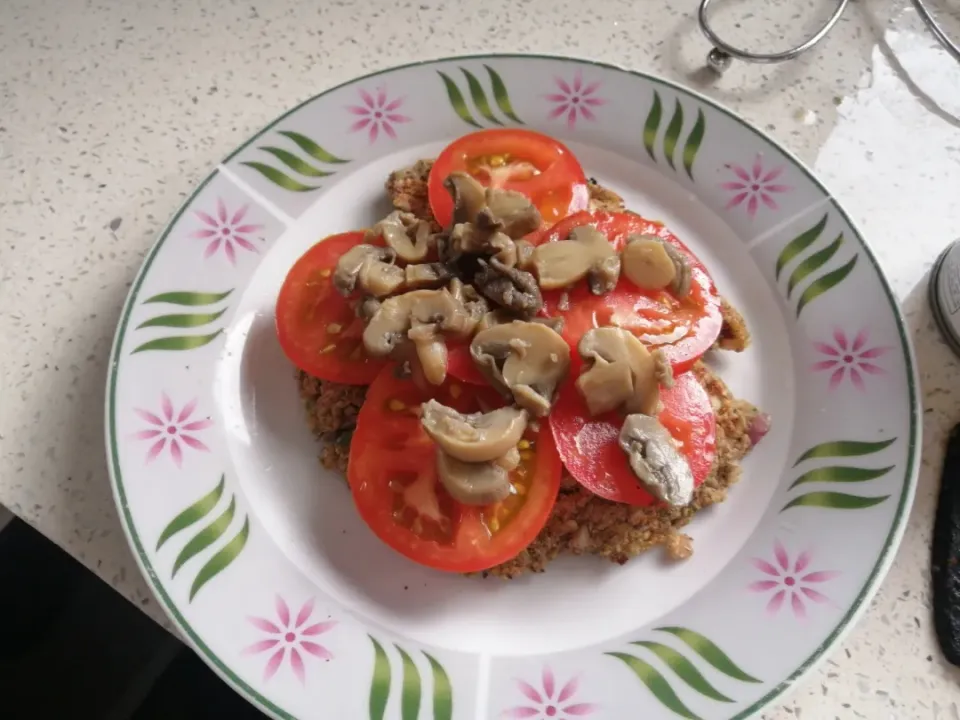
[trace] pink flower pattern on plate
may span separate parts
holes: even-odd
[[[830,603],[829,597],[810,586],[831,580],[841,573],[834,571],[815,571],[807,572],[811,561],[810,552],[801,552],[792,564],[786,549],[778,540],[774,542],[774,563],[758,558],[752,558],[752,564],[768,578],[749,584],[748,590],[758,593],[773,592],[772,596],[766,606],[766,611],[771,615],[776,615],[788,599],[794,615],[798,618],[805,618],[807,613],[805,603],[811,601],[817,603]]]
[[[263,225],[243,222],[249,209],[249,204],[245,204],[231,213],[222,199],[218,198],[215,216],[203,211],[194,211],[195,215],[201,220],[204,226],[192,233],[191,237],[208,241],[203,256],[208,259],[222,249],[231,264],[236,264],[236,247],[255,253],[260,251],[250,240],[250,235],[263,229]]]
[[[214,424],[210,418],[191,420],[197,405],[197,399],[193,399],[177,412],[167,393],[161,393],[161,411],[158,413],[135,407],[136,414],[151,426],[134,434],[135,439],[152,441],[145,458],[149,464],[167,449],[178,468],[182,466],[184,446],[200,451],[209,452],[209,448],[194,435]]]
[[[531,704],[519,705],[505,710],[501,718],[513,720],[523,719],[542,720],[572,720],[593,714],[598,708],[596,704],[572,702],[579,688],[579,680],[576,676],[559,688],[552,670],[546,666],[542,670],[541,688],[537,688],[523,680],[516,681],[519,690]]]
[[[367,131],[370,143],[375,142],[380,135],[381,131],[394,140],[397,136],[394,125],[410,122],[411,118],[396,111],[404,104],[405,98],[401,97],[390,99],[384,86],[379,86],[373,95],[360,87],[358,91],[363,105],[351,105],[346,108],[350,113],[360,117],[349,128],[349,132]]]
[[[607,100],[599,97],[596,94],[601,85],[601,81],[594,81],[584,85],[582,74],[578,69],[570,82],[555,76],[554,81],[560,92],[548,94],[544,97],[554,105],[548,116],[550,120],[565,117],[569,128],[574,130],[578,117],[595,122],[596,116],[592,108],[606,104]]]
[[[736,179],[722,183],[721,187],[733,194],[725,209],[730,209],[745,204],[747,212],[751,219],[755,217],[761,203],[773,211],[779,209],[774,196],[791,190],[790,186],[774,182],[784,171],[784,165],[765,170],[762,164],[761,156],[758,152],[750,169],[734,163],[728,163],[724,166],[735,175]]]
[[[814,342],[815,349],[827,358],[812,365],[814,371],[830,372],[829,386],[832,391],[840,386],[847,377],[860,392],[865,390],[864,375],[882,375],[887,371],[873,361],[889,351],[889,347],[882,346],[868,347],[868,334],[862,328],[852,339],[840,329],[834,329],[833,342]]]
[[[268,636],[242,650],[244,655],[257,654],[273,651],[266,664],[263,677],[264,681],[271,679],[287,659],[293,673],[301,684],[305,683],[306,675],[303,652],[326,661],[333,659],[333,655],[327,648],[310,639],[329,631],[336,625],[335,620],[308,624],[314,609],[314,599],[309,599],[301,608],[294,619],[291,615],[289,607],[282,597],[277,595],[275,599],[275,606],[278,622],[265,618],[252,616],[248,618],[249,622]]]

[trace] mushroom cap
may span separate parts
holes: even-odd
[[[373,226],[366,234],[366,239],[382,237],[385,242],[396,254],[402,260],[409,263],[423,262],[434,243],[434,239],[430,222],[418,219],[414,214],[397,210],[388,215]]]
[[[348,296],[355,290],[361,275],[367,266],[371,266],[366,272],[366,278],[375,283],[381,277],[388,277],[394,272],[386,269],[393,266],[396,255],[393,249],[366,244],[360,244],[351,248],[339,258],[333,275],[333,284],[341,295]]]
[[[663,368],[641,341],[627,331],[616,327],[593,328],[583,335],[578,345],[578,351],[583,359],[590,363],[590,367],[582,372],[576,383],[591,412],[597,415],[621,406],[628,413],[639,412],[653,415],[657,413],[659,404],[659,380],[664,374]],[[626,377],[623,370],[610,369],[609,365],[618,365],[628,370],[631,381],[629,387],[623,383]]]
[[[482,315],[470,310],[445,289],[435,290],[416,290],[384,299],[370,319],[363,333],[363,342],[368,353],[376,357],[388,356],[405,337],[412,324],[435,325],[439,330],[462,334],[470,334]]]
[[[463,414],[432,399],[422,405],[421,423],[427,433],[443,452],[455,459],[467,463],[475,463],[492,461],[504,456],[519,443],[526,428],[528,416],[525,410],[512,407],[502,408],[484,413]]]
[[[570,348],[560,335],[545,324],[521,321],[515,321],[490,327],[476,334],[471,343],[470,352],[478,368],[496,388],[506,395],[511,395],[520,406],[541,417],[548,414],[556,387],[567,373],[570,363]]]
[[[471,254],[489,256],[491,255],[509,267],[515,266],[517,259],[517,250],[514,241],[506,234],[495,227],[488,229],[482,229],[473,223],[460,223],[455,225],[449,235],[449,246],[446,251],[457,258],[464,254]]]
[[[633,234],[628,237],[622,255],[624,266],[624,272],[633,283],[641,288],[656,289],[668,287],[675,296],[683,297],[690,293],[692,278],[692,271],[688,258],[674,246],[659,236]],[[668,282],[662,282],[670,273],[667,262],[673,267],[672,276]]]
[[[509,470],[495,462],[484,462],[470,463],[461,461],[438,449],[437,454],[437,470],[440,481],[451,496],[459,502],[468,505],[489,505],[503,500],[510,495],[511,489]]]
[[[482,228],[497,228],[514,240],[519,239],[540,227],[542,223],[542,217],[539,210],[527,196],[517,191],[499,188],[487,188],[485,195],[485,207],[479,212],[475,222]]]
[[[676,266],[665,248],[662,240],[656,236],[649,235],[629,236],[622,253],[622,269],[627,278],[636,286],[642,289],[657,290],[667,287],[673,282],[677,274]]]
[[[687,460],[679,451],[670,433],[657,418],[636,412],[626,417],[619,436],[620,447],[627,455],[631,469],[648,490],[664,502],[676,507],[688,505],[692,499],[695,486],[693,475]]]
[[[454,206],[452,223],[475,223],[480,212],[486,205],[486,196],[485,189],[477,180],[467,173],[457,171],[451,173],[444,179],[443,184],[451,196]]]
[[[616,286],[620,271],[620,261],[617,253],[606,237],[593,226],[585,225],[574,228],[566,240],[543,243],[534,249],[532,259],[542,289],[558,289],[570,286],[589,275],[591,291],[598,295],[611,290]]]

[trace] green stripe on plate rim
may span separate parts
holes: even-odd
[[[896,299],[871,249],[848,214],[835,200],[823,184],[802,161],[762,131],[752,126],[723,105],[693,90],[667,80],[604,62],[542,54],[477,54],[426,60],[391,67],[353,79],[330,88],[300,103],[275,119],[227,156],[220,164],[226,164],[286,119],[308,104],[338,90],[362,83],[385,74],[423,67],[449,68],[465,61],[540,60],[590,66],[627,74],[687,96],[726,116],[767,144],[795,167],[829,199],[831,205],[850,227],[879,281],[894,316],[905,361],[910,402],[910,415],[905,476],[894,519],[878,557],[852,605],[824,641],[789,676],[772,685],[772,690],[729,720],[741,720],[766,707],[822,659],[826,651],[848,631],[853,621],[866,610],[869,598],[876,592],[879,577],[892,563],[892,548],[903,535],[906,517],[916,484],[919,431],[916,362]],[[115,414],[117,378],[120,370],[120,354],[130,317],[144,279],[175,224],[202,190],[219,172],[215,169],[188,197],[165,227],[140,269],[127,297],[111,351],[111,362],[108,369],[106,414],[108,467],[116,503],[120,509],[123,528],[142,572],[164,609],[185,635],[192,646],[219,675],[250,700],[279,719],[292,720],[296,718],[263,696],[238,676],[207,646],[181,613],[163,588],[134,527],[124,488],[116,439]]]

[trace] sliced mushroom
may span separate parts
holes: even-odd
[[[444,453],[462,462],[475,463],[493,461],[506,455],[518,445],[526,428],[528,416],[525,410],[512,407],[501,408],[485,413],[463,414],[432,399],[422,405],[421,423],[427,433]]]
[[[515,321],[510,323],[494,326],[476,334],[471,343],[470,352],[478,368],[499,391],[536,416],[543,417],[549,413],[555,389],[570,368],[570,349],[561,336],[546,325],[532,322]]]
[[[500,308],[486,313],[478,324],[476,331],[480,332],[495,326],[512,322],[519,319],[515,314],[503,308]],[[536,317],[530,318],[526,321],[545,325],[557,333],[562,333],[565,322],[563,317],[541,317]]]
[[[508,266],[513,267],[517,261],[517,250],[514,241],[506,234],[495,228],[485,230],[471,223],[461,223],[454,226],[450,234],[446,251],[447,255],[456,259],[465,254],[492,256]]]
[[[399,290],[404,283],[406,275],[403,268],[382,262],[375,262],[369,261],[363,264],[357,277],[359,286],[368,294],[378,298],[387,296]]]
[[[623,272],[637,287],[654,290],[669,288],[678,297],[682,297],[690,293],[691,279],[691,270],[688,259],[672,244],[655,235],[630,235],[622,254]]]
[[[693,498],[694,478],[688,462],[680,452],[668,430],[655,418],[645,414],[635,413],[627,416],[621,429],[619,440],[620,447],[627,455],[630,466],[636,476],[651,493],[670,505],[678,507],[688,505]]]
[[[453,274],[447,266],[441,263],[408,264],[404,269],[405,275],[403,285],[405,290],[433,288],[439,288],[453,278]]]
[[[581,356],[590,365],[575,382],[587,404],[589,411],[595,415],[621,408],[628,413],[643,413],[656,416],[659,409],[659,392],[660,380],[669,369],[669,363],[659,354],[660,361],[632,334],[620,328],[604,327],[593,329],[584,334],[579,343],[578,350]],[[672,385],[672,374],[669,381]]]
[[[340,257],[333,275],[333,284],[341,295],[348,296],[355,290],[358,284],[371,295],[380,296],[388,294],[397,288],[403,279],[403,271],[394,265],[396,254],[392,249],[365,244],[361,244],[353,247]],[[386,288],[392,288],[385,293]]]
[[[483,313],[469,309],[446,289],[434,290],[416,290],[385,299],[371,318],[363,333],[364,347],[371,356],[380,357],[391,355],[407,338],[407,333],[414,326],[432,325],[437,331],[466,337],[472,334]]]
[[[493,257],[488,261],[482,259],[478,261],[480,269],[475,275],[473,281],[475,287],[487,298],[498,305],[511,310],[522,317],[532,317],[543,307],[543,299],[535,278],[528,272],[508,267]]]
[[[486,205],[486,197],[485,188],[469,174],[461,172],[452,172],[443,182],[444,186],[450,194],[453,201],[453,223],[475,223],[480,212]]]
[[[615,362],[609,363],[599,360],[587,371],[582,373],[576,381],[576,386],[585,400],[591,415],[600,415],[620,408],[634,393],[634,379],[629,364],[625,362]]]
[[[574,229],[567,240],[543,243],[534,249],[533,262],[542,290],[567,288],[586,276],[591,290],[596,296],[611,291],[616,287],[620,272],[620,258],[606,237],[594,227],[586,225]]]
[[[375,315],[380,308],[381,302],[375,298],[367,297],[360,301],[356,310],[358,316],[367,323]]]
[[[516,265],[517,268],[528,271],[534,269],[533,260],[533,255],[535,247],[527,241],[523,240],[516,240],[515,244],[517,256]]]
[[[435,324],[430,323],[426,324],[414,323],[407,333],[407,338],[413,342],[419,362],[426,380],[433,385],[441,385],[446,378],[448,353],[446,345]]]
[[[503,500],[511,494],[511,484],[509,477],[509,470],[494,462],[482,462],[470,463],[461,461],[438,449],[437,454],[437,471],[440,481],[449,494],[460,503],[468,505],[489,505]]]
[[[411,213],[406,213],[398,210],[391,213],[379,222],[365,234],[365,238],[368,242],[377,237],[382,237],[386,243],[396,254],[402,260],[409,263],[423,262],[434,243],[430,222],[419,219]]]
[[[485,207],[479,211],[475,223],[482,229],[493,229],[500,230],[513,239],[518,239],[539,228],[542,223],[542,218],[538,209],[526,195],[516,191],[498,188],[487,188],[485,196]]]

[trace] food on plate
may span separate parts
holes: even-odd
[[[658,544],[675,560],[692,554],[692,542],[678,530],[701,508],[722,500],[739,475],[739,461],[769,428],[769,419],[747,402],[736,400],[701,359],[710,349],[743,350],[750,340],[741,316],[719,294],[705,266],[670,230],[625,208],[619,196],[586,177],[575,156],[559,142],[527,130],[480,131],[454,141],[436,158],[390,174],[386,186],[395,210],[368,229],[331,236],[307,251],[292,268],[277,299],[277,329],[282,347],[296,368],[311,428],[324,442],[322,464],[346,474],[359,515],[383,542],[414,561],[440,570],[512,577],[542,569],[561,552],[598,554],[620,563]]]

